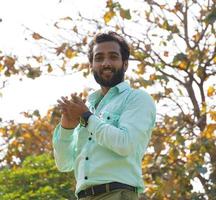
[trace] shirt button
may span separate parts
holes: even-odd
[[[92,135],[93,135],[93,133],[89,133]]]
[[[90,158],[86,157],[86,161],[87,160]]]
[[[109,120],[110,118],[108,115],[107,119]]]
[[[92,139],[91,137],[88,138],[90,142]]]
[[[85,180],[89,179],[87,178],[89,177],[85,176]]]

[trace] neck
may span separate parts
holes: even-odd
[[[101,86],[102,94],[104,97],[108,91],[109,91],[110,87],[107,87]]]

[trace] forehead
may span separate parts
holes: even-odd
[[[104,42],[95,44],[94,48],[93,49],[93,55],[95,55],[99,53],[105,54],[108,53],[115,52],[119,54],[121,54],[120,50],[120,46],[117,42],[113,41],[107,41],[109,42]]]

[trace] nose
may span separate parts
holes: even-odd
[[[103,68],[104,67],[108,67],[112,65],[111,64],[110,59],[106,58],[105,58],[102,63]]]

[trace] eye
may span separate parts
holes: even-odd
[[[103,61],[104,57],[103,59],[103,56],[96,56],[94,59],[96,62]]]
[[[119,59],[119,56],[115,54],[114,54],[109,57],[113,60],[115,60]]]

